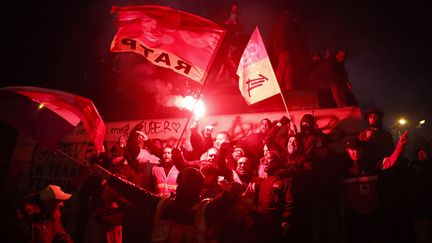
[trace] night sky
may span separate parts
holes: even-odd
[[[240,6],[239,20],[244,24],[246,34],[250,35],[255,26],[259,26],[264,37],[268,34],[278,11],[284,8],[292,10],[308,29],[308,39],[310,51],[318,51],[328,48],[335,50],[343,48],[348,51],[347,67],[353,90],[362,108],[376,106],[384,111],[387,126],[400,116],[404,116],[414,123],[422,119],[432,122],[430,94],[429,83],[432,79],[429,57],[432,53],[431,48],[429,9],[422,2],[412,1],[404,4],[393,1],[387,4],[382,1],[344,1],[340,0],[264,1],[243,0],[237,2]],[[3,69],[1,77],[1,86],[18,85],[26,85],[46,87],[72,92],[92,99],[104,117],[110,117],[108,100],[124,99],[125,97],[114,97],[108,80],[111,76],[109,45],[116,31],[114,15],[110,14],[111,5],[125,6],[130,5],[157,4],[166,5],[188,11],[219,22],[227,18],[231,1],[182,0],[178,1],[62,1],[46,0],[23,3],[5,3],[3,7],[2,21],[3,27]]]

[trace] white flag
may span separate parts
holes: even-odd
[[[250,105],[268,98],[277,94],[281,93],[277,80],[260,34],[257,26],[243,53],[237,70],[237,74],[239,77],[239,89],[249,106]]]

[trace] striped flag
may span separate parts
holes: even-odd
[[[277,94],[281,93],[280,88],[278,83],[268,55],[261,37],[258,27],[256,27],[243,53],[237,70],[237,74],[239,77],[239,89],[249,106],[250,105],[268,98]]]

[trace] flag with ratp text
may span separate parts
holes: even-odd
[[[170,69],[177,73],[200,83],[203,83],[209,71],[211,64],[223,38],[225,31],[221,26],[205,18],[189,13],[164,6],[150,5],[142,6],[120,7],[113,7],[112,11],[117,13],[118,30],[111,44],[111,52],[133,52],[143,56],[150,62],[158,66]]]

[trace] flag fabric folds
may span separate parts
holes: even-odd
[[[268,98],[281,92],[268,55],[261,37],[258,27],[256,27],[243,53],[237,70],[237,74],[239,77],[239,89],[249,106],[250,105]]]
[[[118,30],[111,44],[111,52],[132,52],[137,53],[143,56],[149,61],[155,65],[170,69],[178,73],[198,82],[203,83],[205,78],[209,71],[213,59],[222,41],[225,31],[221,26],[207,19],[182,11],[163,6],[151,5],[146,5],[142,6],[120,7],[113,7],[112,11],[118,14]]]
[[[103,142],[106,128],[104,123],[92,101],[86,98],[73,94],[57,90],[36,87],[24,86],[20,87],[19,86],[0,88],[0,119],[13,127],[17,128],[20,132],[27,136],[33,137],[37,141],[48,146],[50,149],[55,149],[60,140],[67,132],[71,132],[81,121],[88,135],[93,141],[98,152],[102,151]]]

